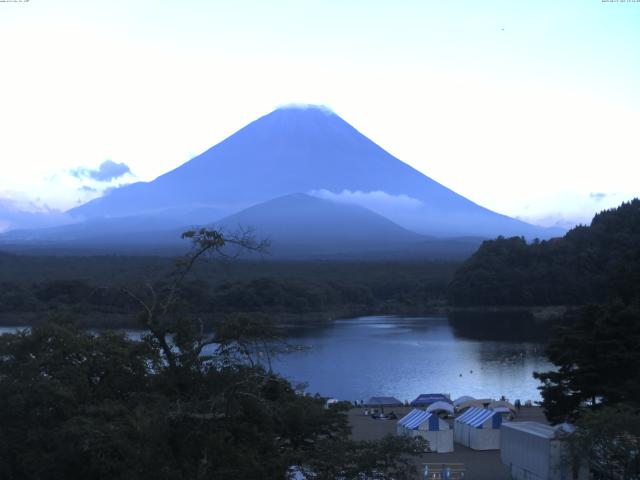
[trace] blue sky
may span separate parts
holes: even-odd
[[[4,69],[0,79],[0,201],[29,209],[65,209],[99,195],[105,189],[136,180],[150,180],[184,162],[275,107],[295,102],[325,104],[397,157],[450,188],[493,210],[545,225],[568,225],[587,220],[594,212],[638,195],[640,160],[640,2],[566,1],[348,1],[312,0],[268,1],[82,1],[32,0],[26,3],[0,3],[0,58]],[[107,160],[132,172],[106,181],[76,172],[97,170]]]

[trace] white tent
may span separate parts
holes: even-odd
[[[462,402],[456,405],[456,411],[461,412],[471,407],[482,408],[480,409],[484,408],[484,407],[483,403],[478,400],[472,399],[471,400],[467,400]]]
[[[335,398],[328,398],[325,403],[325,409],[327,409],[332,405],[339,403],[339,400]]]
[[[439,418],[436,414],[417,409],[414,409],[405,416],[399,420],[396,427],[398,435],[419,436],[425,439],[429,442],[429,449],[433,452],[442,453],[453,452],[453,432],[447,423],[443,420]]]
[[[460,397],[459,397],[454,400],[453,403],[454,406],[457,407],[462,403],[472,400],[475,400],[475,398],[471,396],[465,395]]]
[[[510,414],[513,412],[507,407],[497,406],[499,407],[493,407],[492,410],[499,413],[504,414]]]
[[[553,427],[537,422],[507,422],[501,426],[501,462],[508,467],[510,471],[511,478],[515,480],[559,480],[567,478],[574,478],[569,466],[561,461],[564,447],[559,434],[559,430],[567,431],[571,428],[559,426]],[[578,473],[578,479],[582,480],[588,478],[587,468],[582,467]]]
[[[456,442],[475,450],[494,450],[500,448],[500,428],[502,421],[502,416],[498,413],[492,410],[483,409],[475,407],[472,407],[455,419],[454,426],[454,438]]]
[[[512,412],[514,414],[516,413],[516,409],[514,405],[509,402],[498,400],[500,401],[495,401],[491,403],[487,406],[487,408],[496,410],[497,412],[498,410],[495,409],[502,408],[506,408]]]
[[[454,408],[452,404],[447,402],[439,401],[428,406],[426,410],[428,412],[445,412],[449,414],[453,414],[454,412]]]

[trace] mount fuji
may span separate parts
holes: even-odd
[[[36,230],[16,230],[0,236],[0,243],[59,246],[78,248],[84,245],[101,247],[135,245],[143,249],[147,242],[162,246],[185,247],[179,240],[179,231],[196,225],[252,227],[256,236],[273,238],[274,252],[286,256],[354,254],[360,252],[401,252],[405,256],[437,257],[444,251],[461,256],[469,255],[483,239],[502,235],[546,238],[563,234],[561,230],[538,227],[489,210],[460,195],[399,160],[367,138],[333,112],[320,106],[280,108],[256,120],[213,147],[177,168],[149,182],[141,182],[111,190],[103,196],[70,210],[67,216],[77,222],[59,227]]]
[[[401,226],[418,233],[443,237],[515,235],[546,238],[563,232],[537,227],[489,210],[461,196],[399,160],[359,132],[336,114],[322,107],[308,106],[280,108],[256,120],[213,147],[177,168],[147,183],[141,182],[113,190],[104,196],[72,209],[69,213],[80,219],[144,215],[175,217],[186,215],[199,222],[211,222],[256,204],[294,193],[310,193],[349,203],[357,203],[381,214]]]

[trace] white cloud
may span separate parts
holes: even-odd
[[[524,221],[546,227],[556,226],[568,229],[580,224],[589,225],[594,215],[600,211],[617,207],[623,202],[631,200],[639,195],[631,191],[623,192],[588,192],[566,191],[560,193],[537,197],[535,201],[518,208],[523,213],[515,217]]]
[[[85,178],[89,178],[98,182],[109,182],[128,174],[132,175],[130,168],[124,163],[117,163],[111,160],[106,160],[94,169],[84,167],[80,167],[70,170],[70,174],[75,177],[80,179]]]
[[[416,209],[420,208],[424,204],[419,200],[404,194],[396,195],[390,194],[384,191],[373,191],[369,192],[345,190],[339,193],[335,193],[324,189],[314,190],[309,192],[310,195],[337,202],[355,204],[368,208],[375,211],[380,211]]]

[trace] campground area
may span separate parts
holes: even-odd
[[[465,480],[509,480],[508,469],[501,463],[499,450],[473,450],[454,442],[454,451],[449,453],[426,453],[417,459],[417,464],[420,472],[423,464],[428,463],[434,464],[441,463],[463,463],[466,471]],[[399,419],[374,419],[365,414],[365,408],[361,407],[354,408],[349,411],[349,420],[352,430],[352,439],[357,440],[377,440],[389,434],[396,435],[397,421],[411,411],[413,407],[403,406],[399,407],[384,408],[386,413],[394,412]],[[512,421],[531,421],[547,423],[541,408],[535,407],[522,407]],[[448,421],[453,425],[453,418]]]

